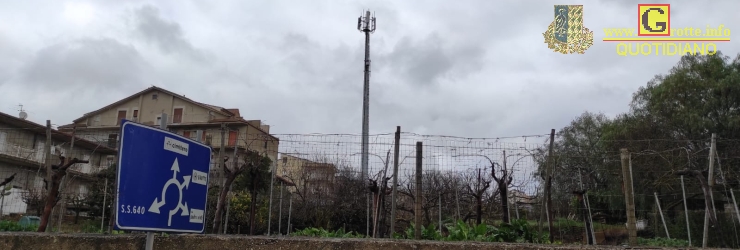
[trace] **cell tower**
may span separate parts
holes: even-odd
[[[370,67],[371,62],[370,59],[370,34],[374,33],[376,26],[376,20],[375,15],[371,16],[371,12],[369,10],[358,18],[357,29],[361,32],[365,33],[365,52],[364,75],[363,107],[362,125],[361,162],[362,179],[367,181],[368,175],[369,131],[369,89]]]

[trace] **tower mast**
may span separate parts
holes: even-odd
[[[376,25],[376,19],[369,10],[364,13],[364,16],[360,16],[358,19],[357,29],[365,34],[365,50],[364,77],[363,100],[362,127],[361,158],[361,176],[363,181],[368,180],[368,176],[369,168],[368,170],[369,142],[369,89],[370,67],[371,62],[370,59],[370,35],[375,31]],[[366,235],[370,235],[370,196],[368,193],[367,204],[367,230]]]

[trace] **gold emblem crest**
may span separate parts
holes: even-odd
[[[584,26],[583,19],[583,5],[554,5],[554,21],[549,25],[547,31],[543,34],[547,47],[563,54],[571,54],[575,53],[582,54],[593,44],[593,32]]]

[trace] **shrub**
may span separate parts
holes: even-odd
[[[0,232],[9,232],[30,231],[37,231],[37,226],[29,226],[25,227],[16,222],[10,221],[4,220],[6,221],[0,221]]]

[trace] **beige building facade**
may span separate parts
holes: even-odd
[[[333,164],[316,162],[292,155],[288,154],[281,154],[277,167],[277,173],[295,185],[288,188],[289,192],[300,192],[307,196],[327,194],[333,191],[335,176],[337,172],[337,167]]]
[[[73,130],[82,137],[95,141],[102,142],[111,147],[117,148],[119,142],[120,124],[123,119],[134,121],[148,126],[159,127],[162,122],[166,124],[166,129],[194,140],[203,142],[213,148],[211,182],[219,185],[223,175],[223,171],[215,159],[223,146],[223,155],[232,158],[235,152],[238,154],[246,150],[255,151],[267,156],[272,160],[274,167],[277,161],[279,139],[269,133],[270,127],[257,120],[245,120],[241,115],[239,109],[228,109],[195,101],[182,95],[157,87],[153,86],[104,107],[88,113],[74,120],[72,124],[61,126],[60,130],[69,132]],[[230,161],[226,164],[234,164]]]
[[[46,161],[45,147],[46,141],[46,126],[42,125],[4,113],[0,113],[0,181],[4,180],[15,173],[15,179],[8,185],[12,188],[8,197],[3,197],[0,207],[3,214],[19,213],[23,214],[30,210],[40,209],[31,204],[27,204],[22,200],[28,200],[34,196],[40,196],[44,190],[46,171],[45,165]],[[67,170],[66,185],[60,192],[66,196],[84,197],[88,194],[91,183],[98,180],[95,176],[98,172],[107,168],[112,162],[116,153],[115,149],[78,137],[52,129],[51,164],[56,165],[60,163],[59,155],[89,161],[89,163],[75,164]],[[73,137],[75,142],[72,147]]]

